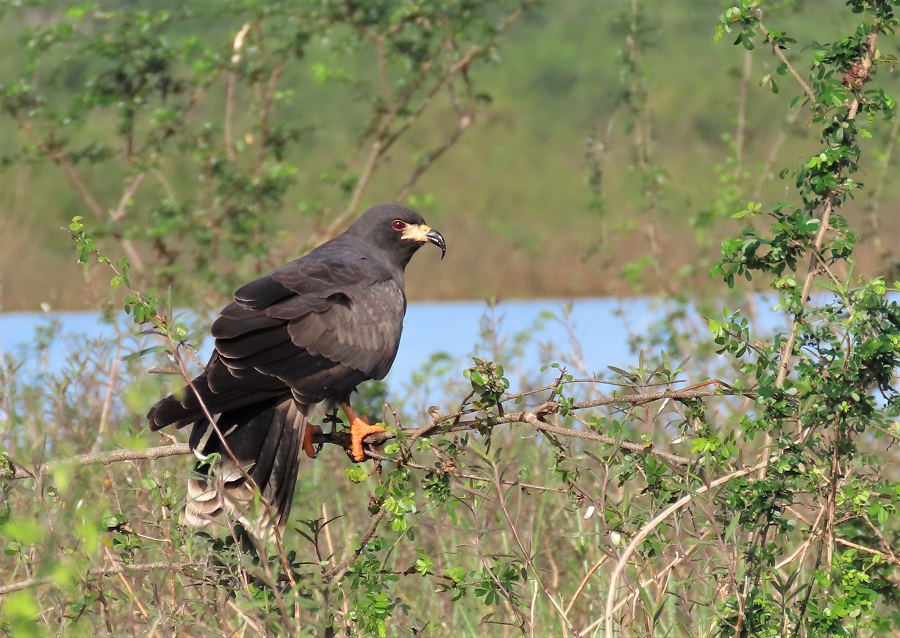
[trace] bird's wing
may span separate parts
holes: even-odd
[[[344,385],[355,385],[367,378],[383,378],[396,355],[406,305],[402,284],[389,269],[372,260],[341,251],[311,254],[239,289],[233,302],[224,309],[212,328],[217,350],[225,369],[210,371],[210,388],[215,392],[224,391],[237,378],[271,376],[296,390],[306,387],[310,379],[315,378],[317,384],[333,385],[338,381],[328,374],[339,366],[357,372],[342,380]]]

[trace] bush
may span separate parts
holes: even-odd
[[[385,444],[370,464],[347,466],[333,452],[304,467],[296,495],[303,518],[273,543],[256,542],[235,525],[219,537],[178,525],[187,468],[184,443],[152,447],[141,416],[167,383],[145,373],[152,360],[185,374],[190,332],[144,284],[166,280],[166,271],[134,277],[131,260],[107,258],[80,217],[69,225],[82,261],[100,261],[117,287],[126,289],[125,309],[164,344],[146,350],[128,341],[77,345],[66,368],[23,375],[25,359],[40,359],[42,341],[20,358],[6,355],[0,376],[4,482],[0,529],[6,541],[0,620],[7,635],[82,633],[326,635],[510,635],[561,632],[582,635],[812,636],[881,635],[898,630],[897,456],[900,353],[899,283],[853,275],[857,234],[840,212],[858,191],[868,129],[894,118],[895,100],[877,84],[895,61],[880,49],[897,27],[896,2],[852,0],[847,4],[860,26],[830,43],[807,43],[808,73],[788,57],[794,40],[764,24],[759,1],[745,0],[722,14],[719,34],[750,50],[771,50],[780,63],[768,86],[797,85],[795,108],[821,132],[818,148],[798,168],[784,170],[796,190],[787,202],[734,204],[749,190],[740,170],[724,181],[722,199],[709,205],[747,226],[724,240],[713,274],[729,288],[752,277],[770,287],[788,324],[769,337],[749,308],[710,310],[714,301],[696,301],[706,318],[699,333],[686,295],[674,295],[661,322],[636,338],[638,365],[601,376],[585,368],[576,350],[563,357],[548,352],[544,371],[520,371],[517,356],[524,337],[503,335],[486,321],[485,341],[461,378],[439,361],[422,371],[439,407],[422,420],[411,409],[383,410],[391,433],[370,437]],[[348,38],[380,38],[393,63],[413,69],[448,45],[483,56],[517,10],[496,21],[495,8],[459,3],[446,10],[421,4],[326,5],[304,25],[325,25]],[[278,197],[283,171],[237,174],[230,160],[210,174],[228,194],[211,230],[234,226],[213,241],[183,205],[166,209],[155,228],[178,270],[192,264],[199,276],[190,285],[207,285],[218,271],[201,256],[211,240],[239,260],[252,259],[265,223],[253,213],[266,197]],[[142,90],[161,95],[179,85],[164,41],[146,39],[164,15],[125,12],[115,34],[86,38],[144,81],[117,80],[124,136],[147,132],[149,156],[136,160],[124,188],[152,173],[150,155],[177,152],[164,131],[185,132],[143,102]],[[628,122],[645,133],[635,137],[641,201],[649,208],[656,201],[663,171],[652,161],[646,91],[630,92]],[[373,149],[391,140],[429,99],[424,83],[413,87],[373,109]],[[172,56],[215,72],[256,80],[264,98],[277,67],[250,68],[185,48]],[[4,106],[25,123],[49,117],[27,89],[4,87]],[[249,3],[280,37],[297,29],[297,14]],[[338,226],[355,212],[366,172],[347,183],[348,207],[333,220]],[[650,32],[637,7],[622,24],[637,45]],[[602,162],[592,155],[587,169],[597,208],[602,208]],[[250,23],[231,43],[235,57],[265,29]],[[633,268],[656,267],[677,292],[680,274],[664,272],[653,250]],[[76,36],[61,26],[44,34],[47,43]],[[304,41],[285,37],[278,46],[293,55]],[[443,68],[470,90],[461,65]],[[122,253],[136,230],[122,220]],[[442,19],[453,24],[451,40],[440,39]],[[631,50],[631,69],[641,79],[640,57]],[[642,221],[650,238],[660,231],[651,219]],[[419,81],[445,82],[428,70]],[[323,443],[341,443],[338,435],[322,435]]]

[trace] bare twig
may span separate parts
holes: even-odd
[[[792,76],[795,79],[811,102],[816,103],[816,96],[809,85],[799,74],[793,66],[787,59],[780,46],[777,41],[769,39],[768,30],[764,25],[761,20],[757,19],[758,23],[766,34],[766,41],[771,43],[773,52],[785,66]]]
[[[267,82],[262,100],[262,105],[259,126],[260,130],[259,135],[259,145],[258,154],[253,174],[260,175],[268,150],[271,127],[270,122],[277,86],[283,71],[283,63],[276,63]]]
[[[900,560],[892,554],[889,554],[837,537],[833,540],[838,544],[880,557],[883,561],[892,563],[896,566],[900,567]]]
[[[459,141],[462,136],[471,126],[474,121],[474,112],[463,116],[459,121],[456,128],[454,130],[441,145],[431,151],[427,157],[423,159],[411,173],[394,197],[396,201],[402,201],[408,196],[409,192],[415,184],[434,162]]]
[[[867,514],[864,511],[861,516],[869,528],[875,535],[878,538],[890,560],[896,564],[900,564],[900,562],[892,549],[890,544],[883,534],[871,520]]]
[[[144,573],[154,571],[180,571],[190,567],[196,567],[202,563],[194,561],[173,562],[165,561],[151,563],[127,565],[119,563],[106,567],[93,568],[88,571],[87,577],[92,578],[110,575],[134,573]],[[54,582],[54,577],[33,578],[6,585],[0,587],[0,596],[14,592]]]
[[[112,358],[107,386],[94,445],[91,451],[97,451],[105,436],[113,398],[116,393],[118,379],[121,363],[121,344],[117,344],[115,354]]]
[[[246,622],[260,637],[266,633],[258,623],[243,612],[233,600],[229,599],[227,602],[228,607],[237,613],[245,623]]]
[[[236,151],[233,130],[233,114],[235,99],[237,79],[238,79],[236,68],[241,58],[241,52],[246,38],[252,26],[250,23],[245,23],[234,37],[232,45],[233,54],[231,60],[232,66],[227,72],[223,122],[226,156],[229,162],[234,162],[236,158]]]
[[[99,464],[105,465],[118,462],[147,460],[189,454],[191,448],[185,443],[154,447],[144,450],[134,450],[122,449],[105,452],[92,452],[41,464],[31,470],[22,465],[17,464],[14,475],[7,478],[15,479],[38,478],[51,472],[56,468],[69,465],[84,466]]]
[[[576,589],[565,609],[566,615],[571,610],[579,596],[580,596],[590,579],[597,570],[610,558],[610,554],[604,554],[587,572]]]
[[[523,421],[544,432],[574,438],[579,438],[616,446],[633,452],[655,456],[662,458],[676,465],[688,465],[691,461],[687,458],[656,449],[651,445],[634,443],[620,440],[600,434],[596,434],[548,424],[539,419],[535,413],[526,412],[523,416]]]
[[[141,186],[148,175],[149,171],[142,171],[127,181],[127,183],[123,191],[116,209],[111,213],[111,217],[114,222],[119,222],[124,218],[131,201]]]
[[[149,621],[150,618],[145,607],[138,597],[135,594],[134,590],[122,571],[116,573],[129,595],[132,601],[134,602],[145,621]],[[104,547],[107,557],[111,560],[115,561],[109,548],[110,547]]]

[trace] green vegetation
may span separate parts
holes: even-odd
[[[37,197],[61,197],[49,184],[69,172],[68,203],[43,206],[67,232],[97,291],[96,307],[124,308],[160,345],[140,352],[128,333],[111,342],[75,343],[64,369],[49,369],[41,355],[57,329],[50,325],[21,358],[5,355],[0,370],[0,537],[0,632],[7,635],[116,635],[629,636],[883,636],[900,631],[900,482],[898,476],[900,333],[896,197],[898,0],[817,4],[741,1],[717,16],[710,7],[634,1],[605,13],[567,2],[537,7],[501,2],[268,3],[239,0],[184,10],[160,2],[144,8],[4,8],[5,24],[28,25],[25,70],[0,89],[5,125],[19,131],[11,171]],[[188,467],[185,444],[151,438],[142,414],[165,390],[183,384],[203,321],[173,321],[172,300],[203,310],[218,304],[235,283],[330,234],[367,201],[396,196],[426,210],[460,255],[439,294],[661,290],[669,294],[664,319],[634,338],[636,364],[599,375],[572,350],[548,349],[543,371],[521,369],[521,347],[530,335],[507,335],[490,319],[463,372],[438,357],[402,388],[365,387],[360,400],[391,429],[369,463],[347,464],[340,455],[341,436],[322,434],[323,454],[302,468],[293,521],[282,538],[259,544],[233,526],[214,536],[178,525]],[[770,336],[736,286],[750,280],[774,299],[786,321]],[[693,296],[690,284],[711,271],[710,296]],[[714,82],[734,66],[733,84]],[[563,140],[569,161],[553,154]],[[691,305],[707,317],[698,326]]]

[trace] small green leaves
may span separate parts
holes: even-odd
[[[486,410],[499,407],[499,403],[510,386],[510,382],[504,375],[504,368],[498,363],[483,360],[478,358],[474,358],[474,366],[466,369],[463,374],[471,383],[473,389],[480,399],[472,404],[477,408]]]
[[[733,287],[735,277],[742,275],[751,282],[755,271],[781,276],[786,270],[793,271],[802,256],[810,249],[820,225],[820,220],[801,209],[789,210],[785,204],[774,205],[768,215],[776,221],[770,227],[770,235],[761,235],[753,228],[746,229],[741,236],[723,240],[721,249],[722,259],[711,268],[711,276],[721,276],[729,287]],[[847,254],[847,246],[856,242],[850,230],[835,235],[826,249],[834,252],[834,259]],[[758,213],[761,205],[750,202],[747,208],[734,214],[735,219]]]
[[[362,465],[358,464],[355,464],[345,470],[345,474],[349,480],[355,483],[361,483],[368,479],[368,473],[364,470]]]
[[[756,203],[751,201],[747,204],[746,208],[732,215],[733,219],[740,219],[748,215],[753,215],[758,214],[762,207],[762,203]]]
[[[740,310],[730,313],[726,306],[723,310],[723,320],[709,319],[708,324],[710,332],[714,335],[714,342],[721,347],[715,351],[718,353],[730,352],[736,357],[742,357],[747,350],[750,340],[748,320],[742,316]]]
[[[474,584],[473,593],[478,598],[484,598],[484,605],[498,605],[505,601],[516,601],[519,597],[515,587],[520,582],[524,581],[526,577],[525,569],[521,564],[513,562],[505,562],[501,560],[495,560],[494,565],[490,569],[484,567],[478,581]]]
[[[457,584],[462,582],[466,578],[467,574],[466,570],[461,567],[449,567],[445,569],[445,575]]]
[[[167,331],[173,340],[177,342],[183,341],[188,329],[182,324],[177,324],[170,330],[157,316],[156,306],[159,304],[157,299],[137,291],[133,286],[131,272],[131,264],[127,258],[120,258],[115,267],[107,256],[99,252],[94,241],[88,234],[82,221],[83,216],[74,216],[68,226],[69,231],[76,244],[79,255],[79,263],[86,264],[91,256],[96,257],[97,263],[107,264],[114,274],[110,281],[110,288],[118,288],[123,285],[131,291],[124,298],[124,312],[133,316],[134,322],[138,324],[152,323],[158,327]]]
[[[126,519],[122,514],[106,512],[101,518],[101,522],[104,527],[111,530],[116,529],[123,525],[126,521]]]
[[[86,264],[92,255],[96,255],[100,264],[106,259],[97,252],[96,247],[92,238],[87,235],[81,222],[84,217],[75,215],[72,219],[68,227],[72,237],[76,244],[79,256],[78,263],[82,264]]]
[[[434,569],[434,566],[430,558],[425,554],[423,550],[418,549],[415,565],[415,569],[420,575],[425,576],[433,573]]]
[[[878,463],[869,464],[855,448],[862,432],[882,432],[884,421],[900,414],[900,396],[894,386],[900,362],[900,305],[883,297],[883,279],[862,280],[842,274],[858,239],[839,209],[862,185],[855,179],[861,154],[860,141],[871,136],[868,128],[880,117],[891,120],[895,102],[879,88],[867,89],[880,58],[871,43],[897,28],[896,3],[852,0],[847,4],[867,18],[851,35],[827,44],[812,43],[808,83],[800,79],[802,92],[790,106],[807,105],[821,131],[820,146],[799,168],[781,170],[782,179],[792,177],[801,205],[774,204],[769,214],[773,220],[766,232],[756,225],[722,242],[722,258],[711,270],[731,287],[738,275],[750,280],[758,273],[779,296],[778,307],[789,313],[790,334],[777,334],[773,340],[752,340],[747,320],[725,308],[722,318],[708,320],[718,353],[757,360],[743,362],[742,372],[756,372],[755,405],[740,421],[740,431],[747,440],[760,431],[767,432],[768,473],[754,480],[736,480],[725,489],[729,505],[738,513],[727,534],[741,537],[736,525],[754,527],[758,536],[797,534],[797,524],[787,513],[798,494],[833,489],[839,532],[877,544],[898,503]],[[737,620],[749,635],[777,635],[786,632],[828,636],[857,631],[887,634],[894,625],[875,610],[880,595],[871,583],[879,572],[880,552],[862,554],[848,545],[832,545],[831,564],[815,571],[812,578],[793,568],[785,581],[776,565],[779,544],[749,538],[743,542],[748,589],[725,600],[721,636],[731,635]],[[706,463],[725,462],[737,454],[732,432],[725,435],[692,421],[691,452]],[[749,48],[760,18],[744,3],[725,11],[719,33],[740,29],[735,43]],[[773,76],[801,76],[782,55],[782,63],[763,81],[779,92]],[[782,33],[767,28],[766,38],[778,51],[794,41]],[[752,202],[731,216],[736,220],[759,215],[761,206]],[[807,293],[818,275],[828,298]],[[874,388],[878,388],[883,411],[875,408]],[[852,466],[869,468],[861,472],[838,469]],[[806,589],[805,602],[798,607],[799,592]],[[797,265],[810,263],[805,277]]]

